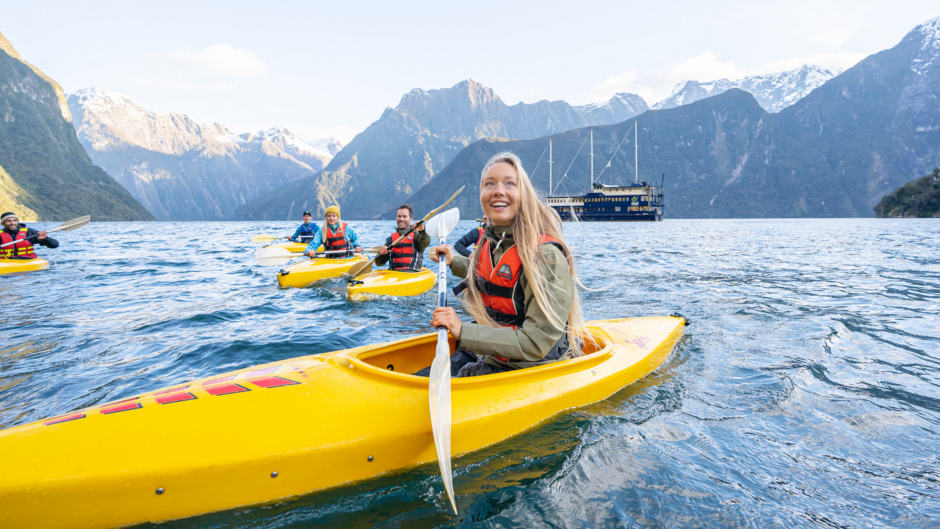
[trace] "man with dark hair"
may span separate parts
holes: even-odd
[[[412,232],[392,246],[395,241],[411,227],[413,216],[413,208],[408,204],[402,204],[396,212],[396,219],[397,229],[386,239],[385,246],[379,249],[379,254],[374,261],[377,266],[381,266],[388,262],[390,270],[420,270],[423,262],[423,253],[430,243],[430,238],[424,230],[423,224],[418,226]],[[391,246],[391,250],[386,249]]]
[[[0,247],[0,258],[9,259],[33,259],[37,258],[31,243],[32,239],[44,247],[55,248],[59,246],[58,241],[47,236],[47,231],[38,231],[21,224],[16,214],[12,212],[5,212],[0,217],[0,223],[3,229],[0,233],[0,244],[15,243]]]
[[[299,227],[297,229],[292,236],[288,237],[289,240],[302,243],[310,243],[319,232],[319,228],[316,224],[312,222],[312,216],[310,211],[304,211],[302,216],[303,224]]]

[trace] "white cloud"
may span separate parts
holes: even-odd
[[[202,72],[224,77],[242,79],[267,76],[267,66],[259,56],[247,50],[233,47],[223,43],[209,46],[203,49],[193,50],[180,49],[173,52],[172,57],[178,62],[198,69]]]
[[[741,69],[731,62],[722,62],[713,52],[707,51],[677,64],[670,68],[668,76],[674,83],[687,80],[707,81],[725,78],[732,79],[745,75]]]

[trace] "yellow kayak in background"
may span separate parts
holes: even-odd
[[[0,275],[22,272],[26,272],[47,269],[49,265],[47,260],[40,258],[34,259],[0,259]]]
[[[308,245],[307,243],[294,242],[290,242],[279,243],[277,244],[265,245],[264,248],[277,247],[286,249],[288,252],[293,253],[302,254]],[[320,248],[322,249],[322,244]]]
[[[277,278],[280,288],[304,288],[318,281],[343,276],[353,265],[369,260],[365,255],[357,254],[351,257],[339,258],[314,258],[291,265],[278,272]]]
[[[436,333],[262,365],[175,386],[0,431],[0,528],[102,528],[163,521],[288,498],[436,461],[429,414],[428,378],[408,374],[430,365],[435,351]],[[452,380],[452,451],[455,456],[486,447],[529,429],[559,412],[602,400],[653,371],[664,362],[683,333],[685,320],[677,316],[590,321],[587,326],[595,343],[586,340],[585,356],[521,370]]]
[[[375,271],[357,276],[347,287],[347,297],[353,301],[360,301],[373,298],[377,296],[414,296],[422,294],[433,288],[436,283],[437,275],[426,268],[422,268],[417,271],[396,271],[385,269]]]

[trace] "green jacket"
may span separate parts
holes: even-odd
[[[524,272],[519,280],[524,295],[525,319],[522,325],[515,329],[511,327],[495,327],[466,322],[462,324],[460,347],[477,354],[487,355],[485,362],[496,365],[504,365],[514,368],[522,368],[552,362],[543,360],[545,356],[562,336],[564,330],[553,325],[539,306],[529,285]],[[565,255],[558,247],[552,244],[542,244],[538,252],[538,259],[547,266],[552,290],[546,294],[559,310],[560,314],[568,314],[576,293],[573,277]],[[489,226],[482,235],[490,241],[491,254],[494,264],[513,243],[511,227]],[[455,253],[450,268],[456,276],[467,277],[471,259]],[[508,357],[510,362],[501,362],[491,355]]]

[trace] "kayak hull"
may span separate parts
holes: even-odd
[[[0,275],[41,270],[47,269],[49,265],[48,261],[41,258],[35,259],[0,259]]]
[[[361,301],[381,296],[414,296],[422,294],[434,287],[438,276],[426,268],[422,268],[417,271],[395,271],[386,269],[378,270],[358,276],[347,287],[347,297],[353,301]]]
[[[305,288],[320,280],[339,277],[346,273],[352,266],[368,260],[363,254],[357,254],[347,258],[314,258],[291,265],[278,272],[277,278],[280,288]]]
[[[287,360],[237,371],[0,431],[0,527],[46,527],[97,528],[163,521],[287,498],[436,461],[428,408],[428,378],[408,374],[429,365],[435,352],[436,333],[396,341]],[[520,433],[562,411],[604,399],[659,367],[683,334],[684,320],[676,316],[596,321],[588,324],[595,344],[587,343],[582,357],[527,369],[469,378],[452,379],[452,448],[454,456],[483,448]]]

